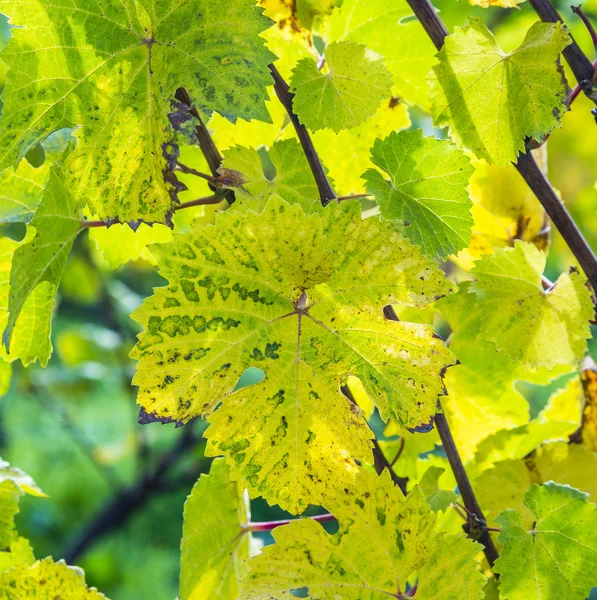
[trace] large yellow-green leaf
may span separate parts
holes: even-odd
[[[291,91],[295,93],[293,107],[301,122],[310,129],[316,130],[329,128],[335,132],[357,126],[373,115],[382,100],[389,97],[391,93],[391,76],[386,68],[382,57],[369,53],[364,45],[348,42],[332,43],[326,50],[326,64],[323,70],[319,70],[316,62],[308,58],[301,60],[294,69],[291,81]]]
[[[49,336],[51,309],[54,297],[74,240],[80,229],[80,220],[71,195],[65,188],[60,170],[54,166],[51,171],[50,176],[43,198],[32,219],[30,227],[35,230],[35,237],[27,243],[19,246],[14,252],[10,274],[10,289],[8,305],[8,318],[3,335],[3,342],[10,355],[12,337],[21,312],[25,309],[31,316],[29,320],[41,326],[38,330],[16,330],[16,336],[21,338],[25,335],[30,344],[38,348],[40,361],[44,367],[50,354]],[[36,319],[41,314],[44,318]]]
[[[389,176],[389,181],[378,170],[369,169],[363,175],[368,193],[374,195],[383,217],[402,221],[405,235],[410,241],[422,247],[426,255],[443,258],[468,246],[472,227],[471,203],[466,188],[473,169],[468,158],[448,141],[424,137],[421,129],[413,131],[392,132],[385,140],[377,139],[371,149],[371,161]]]
[[[493,569],[500,574],[500,599],[505,600],[551,600],[557,598],[565,598],[571,600],[584,600],[594,585],[597,568],[597,507],[587,501],[586,494],[568,486],[564,486],[549,482],[541,487],[536,485],[525,495],[524,502],[535,516],[535,523],[530,531],[524,526],[520,514],[512,510],[505,511],[496,519],[502,528],[498,539],[503,546],[500,556]]]
[[[336,41],[353,41],[364,45],[385,57],[387,66],[392,74],[394,83],[393,93],[411,103],[429,107],[429,98],[428,87],[425,79],[433,63],[436,51],[431,41],[405,0],[344,0],[340,8],[335,9],[329,21],[329,37]]]
[[[76,126],[77,147],[65,163],[65,170],[78,202],[87,204],[103,219],[118,217],[122,221],[166,221],[170,215],[173,187],[164,183],[164,172],[173,170],[177,154],[168,117],[170,102],[179,86],[186,87],[196,105],[207,112],[216,111],[229,117],[268,118],[263,102],[267,97],[265,86],[271,81],[266,65],[274,58],[258,35],[269,25],[251,0],[198,0],[174,4],[163,0],[157,2],[125,0],[121,3],[99,3],[92,0],[78,0],[69,4],[54,4],[45,0],[24,3],[13,0],[1,0],[0,9],[18,26],[1,57],[10,67],[3,96],[4,108],[0,125],[0,170],[17,163],[30,147],[57,129]]]
[[[251,491],[296,512],[320,501],[333,480],[339,490],[352,480],[356,467],[355,460],[370,462],[370,432],[358,409],[339,390],[348,374],[359,377],[385,419],[391,417],[401,428],[414,428],[428,423],[436,410],[437,397],[443,392],[442,371],[454,359],[429,326],[386,320],[382,308],[389,303],[421,307],[454,290],[434,264],[403,238],[394,225],[377,217],[362,220],[359,203],[335,203],[306,217],[301,207],[271,199],[263,213],[229,211],[217,217],[216,226],[197,227],[195,231],[152,249],[168,285],[157,289],[132,316],[144,327],[133,355],[140,360],[134,382],[139,388],[138,401],[148,413],[183,422],[195,416],[207,417],[212,424],[207,433],[209,455],[226,453],[234,479],[243,478]],[[266,372],[263,382],[231,394],[243,371],[254,366]]]
[[[181,556],[180,595],[181,600],[199,600],[203,599],[232,600],[238,597],[239,587],[238,582],[243,571],[243,560],[248,558],[251,534],[245,529],[249,519],[248,505],[243,496],[242,488],[235,482],[231,482],[229,469],[223,459],[215,459],[212,463],[209,475],[202,475],[193,488],[185,504]]]
[[[483,317],[479,333],[481,338],[494,342],[498,350],[528,368],[546,367],[551,368],[561,364],[575,365],[581,358],[586,349],[586,339],[590,337],[589,321],[593,318],[594,309],[584,276],[575,268],[561,275],[553,287],[544,291],[541,279],[546,261],[546,255],[529,242],[517,242],[513,248],[496,249],[495,254],[486,256],[478,262],[472,272],[478,280],[470,287],[478,297],[477,305]]]
[[[416,597],[426,600],[470,600],[483,598],[484,577],[477,569],[476,555],[481,547],[461,535],[448,535],[434,531],[437,518],[428,505],[421,490],[416,486],[406,498],[392,483],[387,470],[379,478],[373,473],[361,469],[358,475],[354,492],[350,494],[336,494],[326,506],[339,521],[339,532],[330,536],[320,524],[305,518],[274,530],[275,545],[267,546],[260,555],[248,561],[248,573],[243,582],[242,600],[269,600],[297,588],[307,587],[310,598],[322,600],[385,600],[389,597],[402,598],[416,570],[417,578]]]
[[[266,177],[260,155],[256,150],[240,146],[233,147],[225,152],[222,167],[228,169],[240,172],[242,176],[242,184],[235,187],[237,201],[233,207],[247,208],[260,212],[272,195],[277,194],[289,203],[299,203],[306,212],[310,211],[314,202],[320,203],[318,190],[309,164],[301,147],[295,139],[289,139],[276,142],[268,152],[276,174],[272,177]]]
[[[84,576],[80,568],[67,566],[63,561],[55,563],[50,557],[36,562],[32,565],[21,564],[0,574],[0,600],[108,600],[94,588],[87,588]]]
[[[501,50],[492,34],[480,20],[471,19],[469,25],[461,28],[457,27],[452,35],[448,36],[439,55],[439,64],[435,66],[429,76],[433,116],[436,126],[450,126],[450,134],[455,141],[489,162],[504,166],[516,160],[518,153],[525,150],[525,140],[528,136],[539,140],[555,128],[566,108],[567,88],[557,62],[560,53],[571,41],[563,24],[536,23],[530,28],[521,46],[512,52],[506,53]]]

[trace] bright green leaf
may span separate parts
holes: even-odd
[[[184,86],[199,109],[209,112],[216,110],[230,118],[268,118],[263,102],[267,98],[266,87],[271,81],[266,65],[274,58],[258,35],[269,25],[251,0],[198,0],[174,5],[163,0],[100,4],[87,0],[74,4],[53,4],[45,0],[23,3],[13,0],[1,0],[0,9],[18,26],[1,57],[10,67],[3,96],[4,106],[0,127],[0,170],[15,164],[36,143],[57,129],[76,126],[77,148],[65,162],[64,169],[78,204],[88,203],[102,220],[118,217],[122,222],[142,220],[164,222],[170,217],[172,186],[164,183],[164,172],[173,170],[177,155],[169,119],[170,103],[178,87]]]
[[[223,459],[216,459],[212,463],[209,475],[203,475],[199,478],[185,504],[181,557],[180,596],[181,600],[199,600],[200,598],[222,600],[230,600],[238,598],[239,588],[238,584],[243,568],[243,560],[249,557],[250,533],[243,529],[248,523],[248,506],[243,497],[241,488],[238,483],[229,481],[230,470]]]
[[[369,52],[365,46],[355,43],[344,42],[331,44],[326,50],[326,66],[321,72],[315,61],[308,58],[301,60],[294,69],[291,81],[291,91],[295,93],[293,106],[301,122],[310,129],[316,130],[329,128],[336,132],[357,126],[375,113],[381,101],[391,96],[391,76],[386,68],[382,57]]]
[[[457,496],[455,492],[451,490],[441,490],[439,484],[439,479],[446,469],[432,465],[426,471],[418,484],[425,496],[429,504],[434,512],[442,511],[446,511],[449,506],[457,501]]]
[[[470,600],[483,598],[484,577],[477,569],[478,545],[461,535],[449,535],[434,532],[436,517],[429,507],[421,490],[416,486],[406,498],[392,483],[387,470],[379,477],[362,469],[357,476],[356,489],[352,494],[337,494],[326,506],[339,521],[339,532],[333,535],[327,534],[321,525],[309,519],[300,519],[274,531],[275,544],[267,547],[260,555],[248,561],[248,575],[244,578],[242,600],[266,600],[297,588],[306,587],[310,597],[322,600],[350,599],[359,600],[385,600],[389,597],[401,597],[407,591],[406,582],[417,572],[417,597],[426,600]]]
[[[48,321],[43,331],[31,331],[25,332],[35,345],[48,338],[52,303],[74,240],[80,229],[80,221],[71,196],[66,190],[57,167],[52,167],[49,180],[42,200],[31,222],[31,227],[35,229],[37,235],[28,243],[20,246],[15,250],[10,274],[9,315],[3,335],[3,342],[10,353],[11,341],[20,314],[25,306],[30,313],[41,311]],[[40,361],[44,366],[50,352],[44,349],[44,354],[40,354]],[[26,306],[29,298],[36,302],[32,305]],[[25,334],[22,330],[17,332],[17,336]]]
[[[541,279],[546,262],[545,254],[528,242],[516,242],[514,248],[496,249],[495,254],[486,256],[478,262],[472,272],[478,280],[470,287],[477,295],[479,308],[482,318],[479,334],[481,338],[494,342],[498,350],[528,368],[546,367],[551,368],[561,364],[575,365],[581,358],[586,349],[586,339],[590,337],[589,322],[593,317],[594,310],[589,291],[585,285],[587,279],[575,268],[561,275],[553,287],[544,291]]]
[[[377,139],[371,150],[371,161],[389,176],[389,181],[378,170],[370,169],[363,174],[366,184],[367,192],[375,197],[383,217],[390,219],[400,219],[403,223],[405,236],[413,243],[421,246],[426,254],[433,257],[444,258],[468,246],[473,222],[470,199],[465,189],[474,170],[466,156],[447,141],[423,137],[422,130],[394,132],[384,139]]]
[[[557,62],[561,51],[572,42],[563,24],[536,23],[530,28],[521,46],[510,53],[504,53],[487,27],[479,19],[470,19],[470,25],[461,28],[457,27],[452,35],[448,36],[439,55],[439,64],[434,67],[429,77],[431,89],[432,115],[437,126],[449,126],[451,136],[458,144],[471,150],[480,158],[504,166],[516,161],[518,153],[525,150],[525,141],[528,136],[540,140],[557,126],[566,109],[567,89]]]
[[[212,423],[207,432],[209,455],[226,453],[234,478],[246,481],[251,491],[298,513],[310,503],[318,504],[333,480],[337,489],[349,484],[356,469],[355,460],[370,462],[370,432],[358,409],[339,390],[348,375],[358,376],[385,419],[391,417],[401,428],[415,428],[430,421],[443,388],[440,372],[453,358],[430,326],[385,320],[382,309],[387,304],[422,306],[453,290],[435,265],[404,239],[391,223],[377,217],[361,220],[359,203],[335,203],[307,217],[300,206],[270,200],[263,213],[230,211],[219,216],[215,226],[197,227],[194,232],[152,249],[169,286],[157,289],[132,316],[145,327],[133,355],[140,360],[134,383],[140,387],[138,401],[147,412],[182,422],[200,414]],[[244,370],[255,366],[266,372],[263,382],[231,393]]]
[[[530,531],[524,527],[520,514],[512,510],[505,511],[496,519],[502,528],[498,539],[504,547],[493,569],[500,574],[500,599],[505,600],[551,600],[555,598],[565,598],[571,600],[584,600],[596,582],[594,577],[597,570],[597,507],[587,501],[586,494],[568,486],[564,486],[549,482],[541,487],[536,485],[525,495],[524,503],[534,513],[536,522]]]

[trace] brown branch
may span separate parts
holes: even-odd
[[[591,83],[595,72],[594,68],[590,61],[582,51],[574,39],[570,36],[572,43],[563,50],[562,53],[577,80],[586,94],[590,94],[592,87]],[[557,11],[549,0],[528,0],[537,14],[542,21],[552,23],[563,22]]]
[[[492,568],[499,555],[492,539],[487,529],[485,519],[482,511],[479,505],[458,452],[446,418],[444,412],[438,412],[435,418],[435,424],[456,480],[458,485],[459,492],[470,515],[474,518],[477,530],[468,532],[474,537],[484,546],[484,553],[489,564]]]
[[[580,5],[576,6],[571,6],[571,9],[583,22],[588,31],[594,46],[597,51],[597,33],[591,22],[588,18],[584,13]]]
[[[273,64],[269,64],[269,68],[274,80],[274,89],[278,98],[284,107],[295,129],[300,142],[313,174],[320,196],[321,201],[324,206],[332,200],[337,198],[328,180],[323,166],[318,156],[306,127],[301,123],[293,110],[293,95],[290,91],[289,87]]]
[[[159,493],[173,489],[170,485],[165,485],[167,476],[176,463],[195,447],[200,438],[194,434],[192,427],[187,426],[172,447],[160,457],[156,465],[151,471],[143,473],[137,481],[131,485],[118,491],[79,532],[63,554],[63,558],[70,564],[74,564],[77,558],[81,555],[100,539],[129,520],[133,514],[140,510],[151,498]]]

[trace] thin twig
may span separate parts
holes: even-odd
[[[362,193],[360,194],[356,194],[337,197],[336,199],[338,202],[343,201],[362,198],[370,198],[374,197],[370,194]]]
[[[387,469],[394,484],[400,488],[405,496],[407,493],[407,486],[408,480],[407,478],[399,477],[394,471],[391,464],[389,462],[378,443],[377,439],[373,439],[373,444],[374,466],[378,474],[382,473],[384,469]]]
[[[588,18],[584,13],[580,5],[576,6],[571,6],[571,10],[582,20],[588,31],[594,46],[597,51],[597,33],[591,22]]]
[[[300,142],[313,174],[320,196],[321,201],[324,206],[332,200],[337,198],[328,180],[324,169],[315,149],[309,134],[306,128],[299,120],[293,109],[293,95],[290,91],[289,87],[273,64],[269,64],[269,68],[274,80],[274,89],[280,101],[284,107],[295,129]]]
[[[206,180],[213,185],[216,186],[218,185],[217,177],[203,173],[197,170],[182,163],[177,161],[176,166],[178,170],[186,174],[190,174],[202,178]]]
[[[77,558],[108,533],[121,526],[136,512],[147,503],[149,499],[161,492],[173,489],[164,485],[166,478],[176,463],[195,447],[200,438],[194,434],[192,427],[187,425],[172,447],[160,457],[155,467],[150,472],[144,472],[134,484],[122,489],[104,505],[92,519],[79,532],[63,554],[63,558],[70,564],[74,564]]]
[[[584,84],[583,91],[588,94],[591,88],[591,82],[595,72],[594,68],[590,61],[582,51],[571,35],[572,43],[561,52],[568,63],[578,82],[582,85]],[[563,22],[557,11],[549,0],[528,0],[537,14],[542,21],[552,23]]]
[[[283,526],[300,519],[285,519],[283,520],[265,522],[252,522],[247,524],[244,528],[245,531],[255,532],[264,531],[270,531],[280,526]],[[305,518],[322,523],[325,522],[335,521],[336,519],[332,514],[326,513],[327,514],[318,515]]]
[[[457,483],[459,492],[470,515],[472,515],[479,527],[477,540],[484,546],[484,553],[491,568],[499,556],[498,552],[485,524],[485,518],[477,500],[458,452],[446,418],[444,412],[438,412],[435,418],[435,424],[437,429]]]
[[[405,446],[405,439],[403,436],[400,440],[400,445],[395,457],[394,458],[390,464],[390,466],[392,469],[402,454],[403,451]]]

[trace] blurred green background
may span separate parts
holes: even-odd
[[[127,315],[162,281],[150,264],[141,259],[112,273],[85,235],[79,236],[65,272],[52,331],[54,353],[46,370],[34,365],[26,370],[16,366],[10,391],[0,404],[0,456],[29,473],[48,495],[49,499],[23,498],[17,526],[31,541],[37,556],[65,557],[85,568],[88,581],[114,600],[171,599],[177,596],[179,549],[184,501],[198,475],[209,468],[209,460],[203,458],[202,423],[192,425],[197,441],[180,450],[185,428],[176,429],[171,425],[137,425],[136,389],[131,386],[134,364],[128,357],[137,329]],[[593,247],[597,245],[597,128],[588,101],[581,96],[549,141],[549,175]],[[506,50],[517,46],[536,17],[527,3],[517,10],[471,8],[466,1],[442,0],[436,3],[449,29],[465,23],[467,16],[483,17]],[[553,279],[575,261],[555,232],[548,264],[548,276]],[[587,32],[562,1],[558,6],[581,46],[592,60],[594,52]],[[528,385],[524,389],[535,415],[553,389],[564,384],[560,381],[545,389]],[[90,526],[107,513],[105,522],[117,526],[85,545],[80,542]],[[252,504],[254,521],[281,518],[282,514],[259,501]],[[157,481],[147,480],[174,452],[178,460]],[[430,134],[432,127],[428,116],[412,111],[413,127],[423,127]],[[0,46],[10,37],[7,20],[0,15]],[[597,19],[597,2],[585,3],[586,13]],[[130,497],[132,490],[140,491],[144,501]],[[121,507],[120,514],[109,513],[110,506]],[[0,64],[0,88],[6,71]],[[40,158],[30,155],[32,164]],[[15,229],[10,235],[23,235]]]

